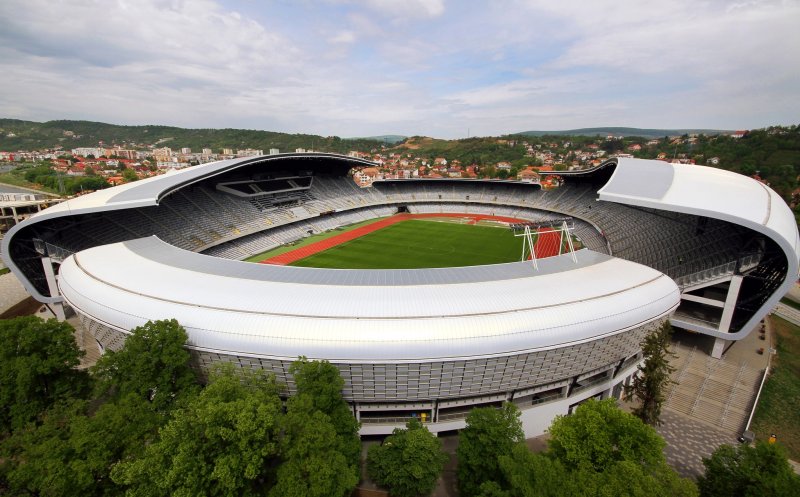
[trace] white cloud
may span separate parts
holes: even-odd
[[[81,118],[123,123],[159,123],[198,127],[244,127],[348,136],[393,133],[456,136],[505,133],[522,130],[616,124],[661,127],[668,125],[737,128],[796,121],[800,108],[797,90],[800,85],[800,31],[793,26],[800,13],[798,2],[694,2],[678,0],[669,4],[625,0],[596,2],[509,0],[481,4],[470,2],[451,4],[446,14],[444,1],[348,0],[236,4],[240,12],[216,0],[62,0],[1,0],[0,15],[4,22],[0,37],[0,108],[6,116],[27,119]]]
[[[345,31],[340,31],[335,35],[331,37],[329,41],[336,44],[353,44],[356,40],[356,34],[352,31],[347,30]]]
[[[800,69],[800,57],[786,57],[782,49],[800,47],[800,32],[795,28],[800,15],[800,2],[761,1],[733,4],[723,1],[699,2],[687,0],[676,0],[668,4],[623,0],[611,2],[586,2],[529,0],[525,5],[563,24],[564,30],[570,37],[567,50],[556,60],[555,68],[582,66],[611,67],[634,73],[689,73],[693,75],[726,75],[751,68],[755,71],[784,64]]]
[[[444,0],[354,0],[354,3],[359,3],[377,12],[391,16],[414,18],[430,18],[437,17],[444,13],[445,9]]]

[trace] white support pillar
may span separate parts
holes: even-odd
[[[717,359],[721,359],[726,346],[730,342],[727,340],[719,338],[715,338],[715,341],[712,350],[711,357]]]
[[[729,332],[733,314],[738,296],[743,280],[743,276],[739,275],[732,276],[729,286],[729,289],[727,294],[719,326],[719,331],[725,333]]]
[[[723,308],[718,330],[725,333],[729,332],[737,298],[743,281],[743,276],[739,275],[735,275],[731,279]],[[724,351],[729,341],[721,338],[716,338],[712,349],[711,356],[717,359],[721,359]]]
[[[12,212],[12,214],[15,224],[18,224],[19,222],[19,217],[17,213],[16,209],[13,205],[11,208]]]
[[[53,268],[51,259],[48,257],[43,257],[42,262],[47,283],[50,294],[53,297],[58,297],[60,294],[57,286],[56,277]],[[52,304],[52,308],[58,320],[62,322],[65,321],[66,317],[64,311],[62,302],[57,302]]]

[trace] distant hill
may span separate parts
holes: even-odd
[[[407,136],[399,135],[381,135],[377,136],[345,138],[347,140],[372,140],[377,141],[388,144],[394,144],[399,143],[407,139]]]
[[[128,126],[86,121],[60,120],[41,123],[12,119],[0,119],[0,151],[38,150],[60,146],[66,151],[76,147],[93,147],[101,144],[108,147],[115,145],[134,148],[144,148],[151,145],[166,146],[175,149],[187,147],[196,152],[208,147],[218,154],[223,148],[240,149],[261,149],[266,152],[271,148],[276,148],[283,152],[290,152],[300,148],[342,153],[352,150],[367,150],[379,148],[385,143],[382,137],[373,139],[360,138],[348,139],[302,134],[293,134],[256,130],[232,129],[189,129],[158,125]]]
[[[569,130],[551,131],[527,131],[516,133],[516,135],[533,136],[606,136],[610,135],[628,137],[662,138],[665,136],[680,136],[686,134],[696,134],[715,135],[731,133],[731,130],[699,129],[650,129],[623,127],[599,127],[595,128],[582,128]]]

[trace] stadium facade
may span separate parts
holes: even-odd
[[[348,170],[373,163],[333,154],[287,154],[216,162],[82,196],[52,207],[13,228],[3,240],[3,258],[33,296],[57,309],[63,304],[73,310],[103,349],[118,349],[131,329],[151,319],[175,318],[186,328],[195,365],[204,373],[215,361],[266,370],[293,389],[288,365],[300,355],[336,363],[346,383],[344,394],[362,424],[362,434],[386,434],[412,416],[423,416],[433,432],[460,429],[470,408],[512,401],[520,407],[526,435],[542,434],[555,415],[567,413],[586,398],[618,396],[640,362],[642,337],[669,318],[677,326],[715,337],[714,353],[720,356],[726,344],[746,336],[797,280],[800,243],[793,213],[774,191],[752,179],[722,170],[633,159],[615,159],[589,171],[562,174],[563,186],[546,192],[534,184],[495,181],[427,180],[384,181],[359,189],[348,176]],[[475,213],[513,217],[541,225],[568,217],[585,250],[537,261],[538,269],[527,262],[455,268],[404,270],[333,270],[251,264],[239,260],[309,234],[399,212]]]

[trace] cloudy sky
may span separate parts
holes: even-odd
[[[164,124],[188,127],[231,127],[345,136],[420,134],[446,138],[597,126],[742,129],[800,123],[800,0],[616,0],[612,1],[532,0],[165,0],[0,0],[0,116],[41,121],[52,119],[86,119],[121,124]]]

